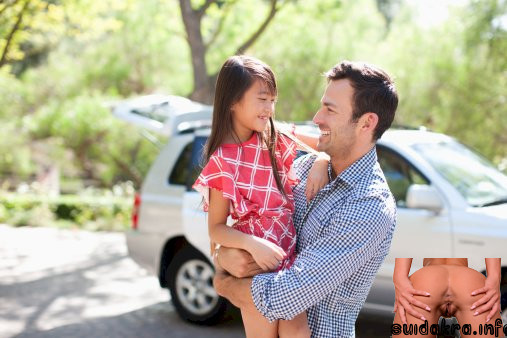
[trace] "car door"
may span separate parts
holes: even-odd
[[[422,257],[452,257],[452,241],[450,217],[447,208],[438,214],[428,210],[406,208],[406,197],[409,186],[413,184],[432,184],[430,180],[408,160],[398,152],[386,146],[377,145],[378,161],[383,171],[391,191],[396,199],[397,209],[397,223],[389,253],[379,271],[367,300],[367,306],[380,307],[384,306],[383,310],[392,311],[394,300],[394,292],[392,277],[396,257],[401,258],[413,257],[412,272],[422,267]]]
[[[203,149],[207,139],[205,136],[196,136],[193,143],[191,155],[191,161],[189,161],[186,189],[183,195],[182,216],[182,223],[184,236],[189,242],[207,257],[209,257],[210,251],[210,243],[208,235],[207,219],[207,215],[203,210],[203,203],[202,196],[196,191],[192,187],[202,168],[202,157]]]

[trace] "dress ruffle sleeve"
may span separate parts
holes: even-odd
[[[299,183],[293,164],[297,154],[297,143],[293,140],[296,139],[295,130],[295,125],[291,124],[289,129],[283,132],[280,132],[278,138],[277,147],[280,152],[281,159],[283,167],[289,181],[290,186],[293,187]]]
[[[233,218],[249,213],[248,207],[241,195],[235,183],[235,168],[214,153],[204,168],[192,187],[202,195],[204,199],[204,204],[203,208],[205,212],[208,212],[209,206],[209,189],[212,188],[221,191],[224,197],[232,202],[231,205],[230,212]]]

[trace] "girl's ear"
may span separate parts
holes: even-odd
[[[238,101],[234,102],[231,106],[231,111],[233,111],[233,112],[237,109],[239,108],[239,102],[241,101]]]

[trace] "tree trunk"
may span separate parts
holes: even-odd
[[[211,104],[213,100],[214,86],[210,80],[210,76],[208,75],[205,57],[206,53],[206,49],[201,32],[201,24],[202,12],[194,10],[191,6],[190,0],[180,0],[180,6],[182,18],[187,35],[187,40],[190,47],[193,72],[194,89],[190,97],[193,100],[204,103]]]
[[[5,44],[4,49],[0,58],[0,68],[4,66],[7,62],[7,58],[10,46],[11,43],[15,34],[20,28],[25,12],[28,7],[29,3],[29,1],[27,0],[20,11],[15,23],[13,26],[6,39],[6,43]]]
[[[190,47],[193,72],[194,89],[189,96],[192,100],[212,105],[215,88],[216,80],[218,73],[208,74],[205,57],[208,48],[211,44],[207,46],[204,41],[201,32],[201,20],[206,11],[217,0],[206,0],[204,4],[198,9],[193,9],[191,5],[191,0],[179,0],[181,13],[183,22],[187,36],[187,41]],[[263,33],[278,11],[279,0],[270,0],[270,10],[265,19],[253,34],[249,37],[237,49],[235,54],[242,54],[250,47],[254,44]],[[216,36],[213,36],[209,42],[212,42]],[[216,35],[220,32],[219,28]]]

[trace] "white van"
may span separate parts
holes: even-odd
[[[421,129],[404,129],[390,128],[377,143],[378,158],[398,207],[397,225],[390,252],[378,273],[365,304],[363,310],[392,316],[394,293],[392,278],[395,257],[415,257],[412,272],[422,267],[422,257],[465,257],[469,259],[469,266],[479,271],[485,272],[484,257],[502,257],[502,310],[507,307],[507,177],[482,157],[450,137]],[[171,96],[149,96],[121,103],[112,111],[116,116],[169,138],[144,180],[140,193],[136,195],[132,229],[126,234],[129,253],[134,260],[160,278],[160,286],[169,289],[174,306],[181,317],[191,322],[204,323],[216,322],[223,314],[226,302],[215,293],[212,284],[213,268],[210,262],[206,218],[201,205],[201,196],[190,188],[200,171],[201,153],[210,131],[212,107],[199,104],[184,98]],[[308,132],[318,132],[314,125],[298,125]]]

